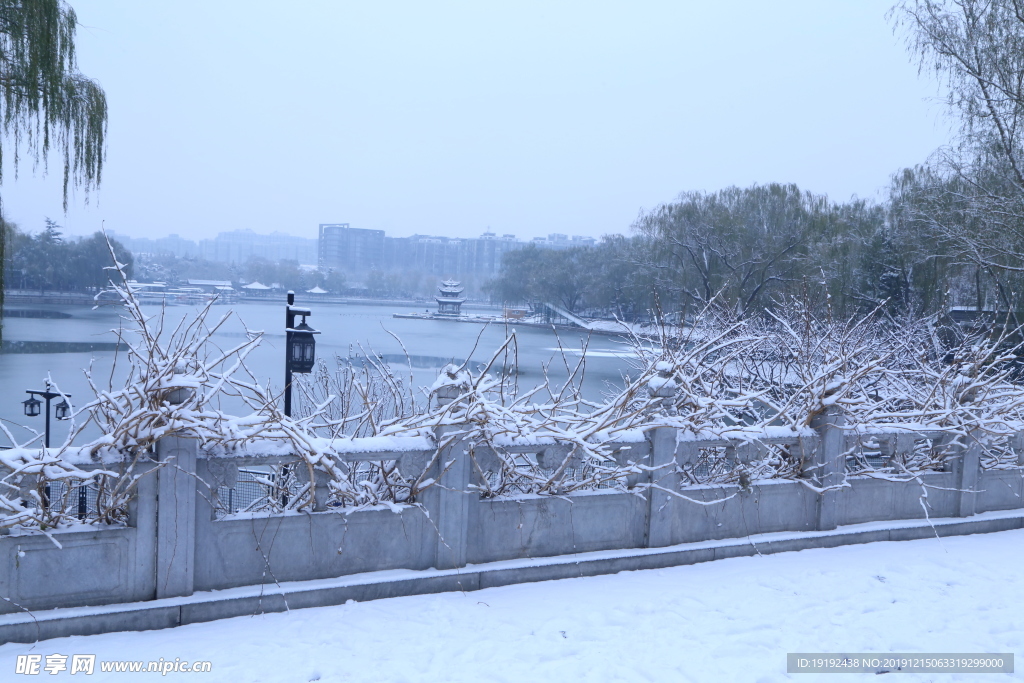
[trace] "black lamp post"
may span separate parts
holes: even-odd
[[[308,373],[313,370],[315,359],[315,341],[314,334],[320,334],[306,323],[306,317],[311,315],[310,309],[294,307],[294,292],[289,291],[287,295],[286,318],[286,343],[284,412],[286,416],[291,416],[291,395],[292,373]],[[299,325],[295,325],[295,316],[301,316],[302,320]]]
[[[51,383],[47,382],[46,391],[27,390],[26,393],[30,394],[30,398],[23,402],[25,416],[34,417],[39,415],[42,402],[35,397],[40,395],[45,401],[45,415],[44,448],[50,448],[50,403],[52,399],[63,397],[70,397],[70,394],[65,394],[50,391]],[[55,408],[55,416],[59,421],[69,418],[70,407],[65,398]]]
[[[23,402],[25,416],[34,417],[39,415],[42,402],[35,396],[41,396],[45,401],[45,415],[44,448],[50,448],[50,403],[53,398],[67,397],[71,395],[50,391],[51,386],[49,381],[46,381],[46,391],[40,391],[26,390],[31,397]],[[65,398],[55,406],[55,416],[59,421],[69,418],[70,407]],[[80,486],[79,501],[79,518],[85,518],[84,506],[87,504],[85,488]],[[47,483],[43,496],[43,507],[48,509],[51,490]]]

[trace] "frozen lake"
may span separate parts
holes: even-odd
[[[78,406],[92,396],[82,371],[93,361],[94,377],[107,380],[115,357],[115,335],[110,331],[122,325],[123,308],[112,306],[101,307],[9,304],[5,306],[3,345],[0,350],[0,385],[6,389],[0,403],[0,420],[42,430],[42,418],[25,418],[21,404],[27,389],[42,389],[48,372]],[[399,336],[411,360],[413,381],[418,386],[430,386],[441,366],[453,360],[486,362],[506,337],[504,325],[482,325],[430,320],[395,319],[393,313],[423,312],[423,306],[410,307],[313,303],[299,299],[296,304],[314,309],[308,322],[323,333],[317,336],[317,357],[328,359],[377,353],[407,378],[410,370],[403,347],[390,333]],[[231,309],[238,315],[217,334],[217,341],[227,348],[245,340],[244,328],[265,331],[261,346],[250,355],[248,365],[261,380],[278,389],[283,385],[284,302],[244,303],[214,307],[208,321],[214,322]],[[560,341],[570,365],[577,360],[588,333],[560,330],[557,337],[553,331],[536,328],[517,328],[520,387],[533,386],[543,381],[543,366],[549,367],[550,377],[563,381],[567,374],[558,346]],[[610,383],[618,385],[629,368],[629,349],[615,337],[595,335],[589,339],[584,387],[586,398],[599,399]],[[169,325],[197,312],[195,306],[168,306],[165,311]],[[51,444],[58,445],[66,435],[66,425],[54,421]],[[114,375],[124,376],[123,352]],[[160,306],[145,306],[146,313],[160,315]],[[474,353],[477,335],[482,335]],[[15,432],[19,440],[25,432]]]

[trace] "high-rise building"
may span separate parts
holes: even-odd
[[[437,277],[475,278],[479,280],[494,276],[500,270],[503,254],[526,246],[509,233],[498,238],[494,233],[486,232],[479,238],[450,238],[437,236],[415,235],[405,238],[385,237],[383,269],[388,270],[412,269]]]
[[[512,234],[505,233],[500,236],[488,230],[478,238],[455,238],[416,234],[409,237],[387,237],[383,231],[352,228],[348,223],[320,224],[319,263],[321,267],[338,269],[355,274],[376,271],[422,275],[431,278],[455,278],[468,283],[475,289],[499,273],[505,253],[533,244],[543,248],[565,249],[574,246],[594,245],[594,238],[554,234],[529,242],[520,241]]]
[[[366,271],[381,268],[384,260],[385,246],[385,233],[381,230],[351,228],[348,223],[319,224],[318,263],[323,268],[335,268],[347,271]]]
[[[536,237],[531,240],[531,244],[540,248],[555,249],[566,249],[574,247],[594,246],[597,242],[594,238],[585,236],[573,236],[570,238],[567,234],[553,233],[545,237]]]
[[[274,262],[281,260],[291,260],[303,265],[315,265],[317,261],[317,241],[307,238],[298,237],[276,231],[268,235],[258,234],[249,229],[242,229],[220,233],[213,239],[202,240],[199,244],[201,256],[207,260],[228,263],[243,264],[251,258],[259,258]]]

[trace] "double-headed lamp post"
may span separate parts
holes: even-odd
[[[35,396],[41,396],[45,401],[45,415],[44,448],[50,448],[50,403],[52,399],[64,397],[62,401],[55,406],[55,416],[59,421],[69,418],[70,407],[65,398],[71,395],[51,391],[51,383],[46,381],[46,391],[26,390],[31,397],[23,402],[25,416],[34,417],[39,415],[42,402]]]
[[[309,309],[294,306],[294,291],[289,291],[287,295],[286,318],[286,341],[284,415],[291,417],[291,395],[292,373],[308,373],[312,371],[315,361],[315,340],[314,335],[320,333],[307,325],[306,318],[312,314]],[[301,316],[302,320],[299,325],[295,325],[295,316]]]
[[[34,417],[39,415],[42,402],[35,396],[41,396],[45,401],[45,415],[44,448],[48,449],[50,445],[50,404],[52,399],[64,397],[55,407],[55,417],[59,420],[69,419],[70,407],[66,399],[71,395],[51,391],[51,383],[47,381],[45,391],[25,390],[31,397],[23,402],[25,416]],[[86,493],[84,487],[80,487],[79,517],[84,519],[85,515],[83,507],[86,503]],[[43,506],[48,508],[51,493],[49,484],[47,484],[43,496]]]

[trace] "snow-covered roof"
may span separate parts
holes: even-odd
[[[443,294],[460,294],[464,289],[461,282],[453,280],[446,280],[437,288]]]
[[[243,289],[252,290],[269,290],[272,288],[258,282],[257,280],[242,287]]]
[[[316,285],[315,287],[306,291],[311,294],[325,294],[329,292],[323,289]]]

